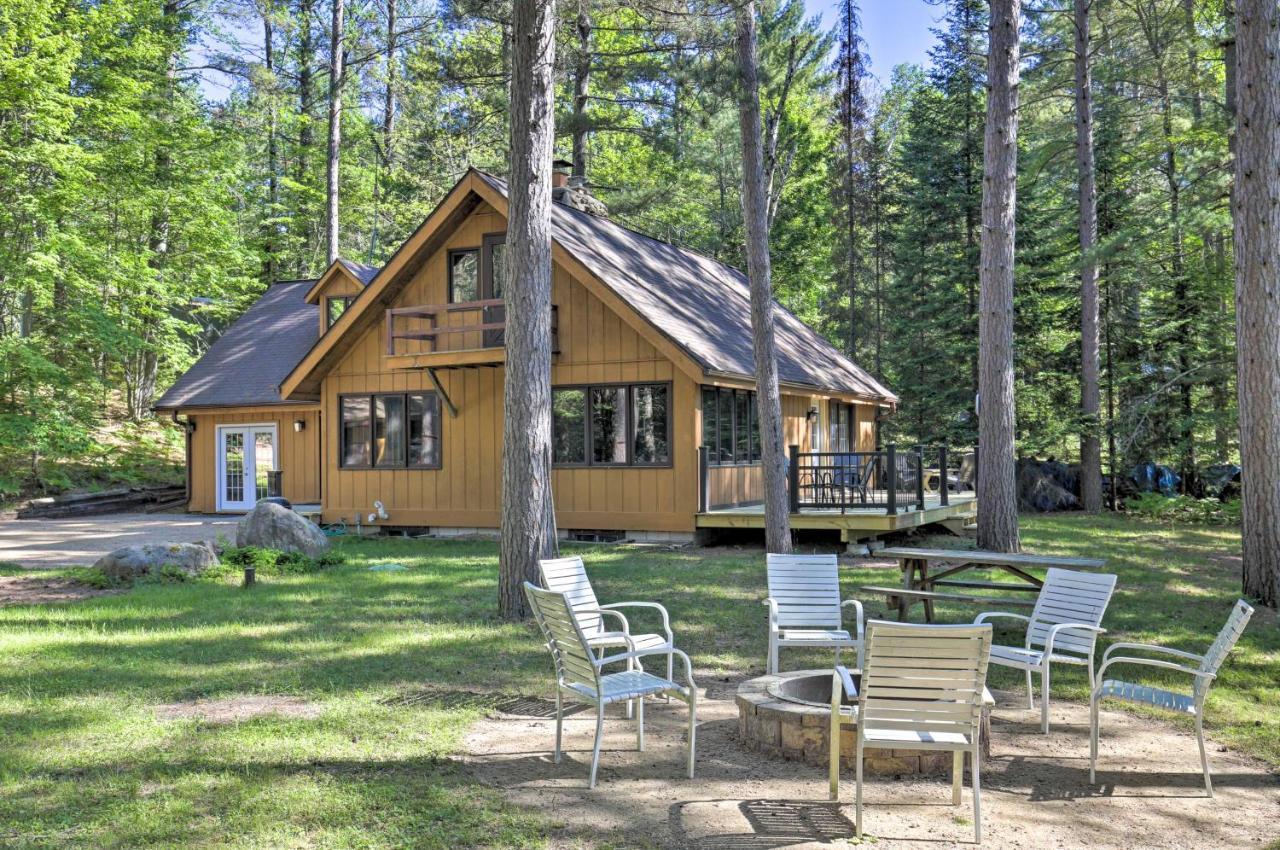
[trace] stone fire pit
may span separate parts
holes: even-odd
[[[832,671],[811,669],[763,676],[745,681],[738,688],[736,699],[739,712],[739,736],[748,748],[769,755],[826,767],[829,756],[828,746]],[[864,773],[871,775],[917,775],[949,772],[952,764],[951,752],[935,751],[878,749],[868,747],[864,751]],[[853,728],[843,728],[840,742],[842,767],[852,768],[855,749]],[[981,753],[984,760],[989,754],[991,701],[989,694],[983,710]]]

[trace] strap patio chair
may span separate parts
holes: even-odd
[[[867,625],[865,656],[860,684],[856,686],[846,668],[837,667],[833,680],[829,775],[831,801],[839,800],[840,725],[856,724],[855,775],[856,779],[855,832],[860,840],[863,834],[862,802],[864,748],[952,751],[952,805],[961,804],[964,755],[969,754],[973,796],[975,841],[981,843],[980,752],[981,721],[992,636],[991,625],[921,625],[872,620]],[[842,712],[843,692],[857,697],[856,715],[847,707]]]
[[[769,607],[767,672],[772,675],[779,671],[779,649],[784,646],[834,648],[836,665],[842,648],[857,650],[860,668],[863,631],[863,608],[859,601],[851,599],[841,601],[836,555],[792,555],[770,554],[766,556],[769,596],[762,602]],[[843,607],[854,606],[856,617],[855,632],[852,636],[843,626]]]
[[[543,584],[546,589],[565,594],[578,622],[592,649],[602,654],[605,649],[619,647],[646,651],[671,650],[667,655],[666,677],[671,680],[673,673],[674,640],[667,609],[659,603],[632,601],[601,605],[588,578],[581,556],[539,560],[539,567]],[[663,633],[631,633],[629,621],[619,608],[644,608],[656,610],[661,616]],[[607,629],[604,620],[605,616],[617,619],[619,629]]]
[[[1201,655],[1156,645],[1133,643],[1116,643],[1106,649],[1098,676],[1103,682],[1093,691],[1091,700],[1090,783],[1095,784],[1100,728],[1099,703],[1102,698],[1111,697],[1161,707],[1177,712],[1193,715],[1207,796],[1214,796],[1203,732],[1204,705],[1208,691],[1219,669],[1242,634],[1254,611],[1246,601],[1238,600],[1224,626],[1206,653]],[[1104,678],[1107,668],[1117,664],[1148,666],[1172,670],[1193,676],[1192,693],[1178,692],[1123,681]],[[1163,655],[1193,663],[1195,667],[1169,660],[1131,655],[1112,655],[1118,650]]]
[[[556,676],[556,734],[553,760],[557,765],[561,759],[564,696],[596,707],[596,727],[588,787],[595,788],[602,740],[604,708],[611,703],[624,701],[636,704],[637,750],[644,751],[644,698],[651,695],[672,696],[686,703],[689,709],[687,767],[689,779],[694,776],[697,695],[690,659],[684,652],[673,647],[631,651],[598,658],[579,624],[566,595],[537,587],[525,581],[524,588],[535,617],[553,657]],[[668,654],[678,655],[683,660],[685,685],[647,673],[632,666],[631,662],[650,655]],[[629,669],[607,675],[602,672],[607,665],[626,661]]]
[[[1042,689],[1041,724],[1043,733],[1049,733],[1050,663],[1085,666],[1089,675],[1090,691],[1094,688],[1093,662],[1097,636],[1106,632],[1100,625],[1116,583],[1115,574],[1095,574],[1050,567],[1031,616],[1007,612],[983,612],[973,622],[980,625],[998,617],[1027,621],[1024,647],[992,645],[990,663],[1025,670],[1029,710],[1035,708],[1031,673],[1040,673]]]

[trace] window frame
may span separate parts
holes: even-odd
[[[357,296],[355,295],[326,295],[324,299],[324,311],[325,327],[326,331],[334,325],[350,308]],[[343,310],[336,319],[331,316],[331,302],[344,302]]]
[[[433,390],[396,392],[356,392],[339,394],[337,399],[338,459],[338,471],[352,471],[439,470],[443,468],[443,422],[440,394]],[[376,431],[376,399],[380,397],[398,397],[402,400],[403,422],[403,450],[400,463],[393,465],[383,464],[373,465],[373,443]],[[409,396],[423,396],[434,409],[434,417],[438,424],[435,438],[440,445],[435,464],[408,464],[409,448]],[[348,398],[368,399],[370,420],[369,425],[368,463],[359,465],[344,463],[347,446],[343,416],[344,401]]]
[[[455,299],[454,284],[454,257],[463,254],[475,254],[477,259],[476,300],[494,300],[500,297],[495,295],[496,287],[492,258],[494,247],[507,244],[507,235],[505,231],[482,234],[480,245],[476,246],[453,248],[447,251],[447,290],[448,302],[452,304],[471,302],[460,302]]]
[[[449,304],[470,303],[475,300],[480,300],[483,285],[482,264],[483,253],[481,247],[450,248],[447,253],[447,295]],[[474,254],[476,263],[476,298],[468,301],[458,301],[455,296],[455,283],[454,278],[455,258],[465,254]]]
[[[762,454],[758,424],[758,392],[752,389],[704,384],[699,387],[699,401],[701,416],[702,439],[697,445],[708,448],[708,466],[721,467],[749,467],[762,465]],[[731,412],[730,441],[730,452],[731,460],[725,461],[718,460],[720,453],[720,399],[724,394],[730,397],[729,407]],[[747,421],[746,426],[747,456],[744,460],[738,457],[739,422],[737,398],[740,394],[747,396]],[[714,447],[707,444],[708,420],[706,413],[705,391],[714,392],[716,400],[716,425],[714,435]]]
[[[585,462],[553,462],[553,469],[625,469],[629,468],[648,469],[672,468],[674,457],[673,413],[672,406],[674,396],[672,381],[637,381],[633,382],[611,382],[577,383],[552,386],[552,392],[578,390],[585,392],[585,399],[583,419]],[[592,390],[626,388],[626,399],[624,413],[626,420],[626,460],[622,462],[593,462],[594,450],[591,405]],[[667,395],[665,423],[667,438],[667,457],[665,461],[653,462],[642,462],[635,459],[634,443],[636,435],[632,412],[635,402],[635,392],[636,387],[663,387]]]

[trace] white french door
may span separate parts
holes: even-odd
[[[278,469],[278,435],[275,424],[254,425],[217,426],[217,511],[251,511],[258,500],[268,495],[268,473]]]

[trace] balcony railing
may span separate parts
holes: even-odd
[[[489,299],[469,302],[390,308],[385,311],[386,355],[391,356],[446,353],[501,348],[505,345],[505,305],[503,299]],[[553,351],[558,351],[558,309],[553,304],[551,322]]]

